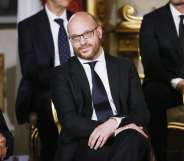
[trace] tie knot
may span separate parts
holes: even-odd
[[[89,64],[90,68],[94,70],[95,64],[96,66],[97,61],[94,61],[86,63]]]
[[[54,20],[58,25],[63,26],[63,24],[64,20],[60,18]]]
[[[180,20],[183,21],[184,19],[184,15],[180,15]]]

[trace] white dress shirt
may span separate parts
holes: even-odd
[[[68,21],[67,17],[67,13],[65,9],[64,12],[61,14],[63,15],[57,16],[48,9],[47,5],[45,5],[45,9],[48,16],[48,17],[50,24],[52,35],[54,43],[54,55],[55,53],[54,58],[55,58],[54,62],[54,66],[57,66],[61,64],[60,62],[59,55],[58,42],[58,38],[59,28],[60,28],[59,24],[56,23],[55,20],[56,19],[60,18],[64,20],[64,27],[68,35],[67,28]],[[74,56],[74,53],[73,48],[70,41],[69,42],[71,56]]]
[[[179,27],[180,19],[180,15],[182,15],[170,2],[170,9],[172,14],[176,29],[177,33],[178,37],[179,35]],[[177,84],[182,80],[184,79],[180,78],[174,78],[172,79],[171,80],[171,84],[173,88],[176,88]]]
[[[109,83],[107,71],[105,57],[103,49],[101,47],[101,53],[99,57],[95,60],[92,61],[97,61],[97,62],[94,69],[100,78],[101,79],[106,91],[111,108],[114,115],[117,115],[117,111],[111,94]],[[89,60],[85,60],[79,57],[78,58],[84,69],[85,73],[86,73],[90,88],[91,94],[92,92],[92,82],[91,69],[88,63],[89,62],[90,62]],[[93,120],[97,120],[96,112],[93,106],[93,113],[91,119]],[[111,118],[115,118],[118,124],[117,123],[117,127],[118,127],[122,119],[122,118],[117,117],[113,117]]]

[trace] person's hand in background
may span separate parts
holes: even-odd
[[[0,133],[0,160],[3,160],[6,156],[7,150],[6,143],[6,139],[3,135],[3,134]]]

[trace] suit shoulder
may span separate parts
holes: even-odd
[[[72,57],[67,61],[68,62],[63,65],[60,65],[53,68],[52,71],[54,73],[65,73],[69,71],[70,69],[71,67],[72,69],[73,63],[73,62],[77,60],[75,60],[76,58],[75,57]]]
[[[64,76],[66,78],[67,77],[67,73],[65,67],[64,69],[64,65],[60,65],[56,67],[54,67],[51,71],[51,81],[52,79],[51,83],[51,85],[54,80],[63,79]]]
[[[67,10],[67,18],[70,19],[70,17],[75,13],[69,10]]]
[[[62,70],[62,66],[60,65],[58,66],[57,66],[53,68],[53,72],[58,72]]]
[[[65,74],[63,73],[67,73],[68,68],[66,66],[68,65],[64,64],[66,65],[61,65],[57,66],[52,69],[52,74],[55,74],[53,75],[60,73]]]
[[[108,56],[114,64],[121,66],[125,66],[123,67],[127,66],[131,66],[133,64],[132,60],[128,59],[130,58],[122,57]]]
[[[29,25],[35,22],[36,21],[37,21],[42,17],[45,12],[44,8],[43,10],[42,10],[27,18],[19,22],[18,25],[25,25],[25,24]]]
[[[162,16],[165,15],[165,11],[166,13],[169,9],[169,4],[167,4],[149,13],[144,15],[144,20],[145,18],[150,19],[157,19]]]

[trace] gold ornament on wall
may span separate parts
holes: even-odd
[[[130,5],[128,4],[123,6],[121,11],[123,19],[125,19],[120,23],[120,27],[123,28],[136,29],[140,29],[140,28],[142,21],[143,18],[142,17],[134,16],[135,12],[135,9]]]
[[[87,0],[87,11],[93,15],[98,19],[100,24],[103,25],[105,14],[105,1],[103,0]]]

